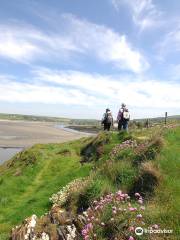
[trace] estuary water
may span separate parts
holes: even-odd
[[[17,153],[23,150],[21,149],[23,148],[4,148],[0,147],[0,165],[4,163],[6,161],[10,159]]]

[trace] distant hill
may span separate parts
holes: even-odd
[[[54,117],[44,116],[28,115],[16,114],[12,114],[0,113],[0,119],[3,120],[13,120],[30,121],[35,121],[52,122],[57,122],[68,125],[96,125],[100,122],[98,120],[90,119],[72,119],[68,118]]]
[[[164,121],[164,117],[157,117],[155,118],[148,118],[138,119],[134,119],[134,121],[144,121],[148,119],[152,122],[154,123],[159,122],[160,122]],[[168,116],[167,120],[170,119],[168,120],[175,121],[180,120],[180,115],[171,115],[173,116]]]

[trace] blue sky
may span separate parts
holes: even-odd
[[[45,115],[78,118],[101,118],[105,107],[111,108],[115,117],[122,101],[126,103],[133,118],[163,116],[166,110],[170,114],[180,114],[180,20],[179,14],[180,8],[180,1],[172,0],[93,0],[89,1],[79,0],[74,1],[70,0],[19,0],[13,1],[1,0],[0,19],[0,112]]]

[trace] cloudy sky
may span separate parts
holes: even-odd
[[[133,118],[163,116],[166,110],[171,115],[180,113],[180,1],[174,0],[79,0],[18,0],[12,1],[0,0],[1,5],[0,10],[0,112],[44,115],[80,118],[100,118],[106,106],[111,108],[115,117],[121,103],[126,102]]]

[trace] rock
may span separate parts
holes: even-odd
[[[58,230],[59,240],[76,240],[80,239],[78,237],[78,233],[76,228],[74,224],[71,225],[61,226],[58,227]]]
[[[51,218],[49,214],[48,214],[44,216],[43,216],[39,219],[38,219],[35,229],[35,234],[36,238],[34,238],[40,240],[38,239],[47,240],[49,239],[54,240],[58,240],[58,238],[57,225],[52,223],[51,220]]]
[[[77,231],[80,232],[81,232],[82,229],[86,223],[86,218],[82,215],[78,215],[77,218],[75,218],[73,222],[76,227]]]
[[[36,215],[32,215],[32,217],[25,219],[22,225],[20,226],[15,227],[17,228],[12,229],[11,238],[13,240],[30,240],[28,239],[34,240],[35,238],[35,228],[37,221],[37,217]]]
[[[63,226],[59,226],[57,230],[58,232],[59,240],[66,240],[67,238],[66,239],[66,234],[65,227]]]
[[[52,223],[61,225],[70,224],[72,223],[72,218],[71,214],[66,211],[56,204],[54,204],[50,212],[50,215]]]
[[[41,234],[41,239],[44,240],[49,240],[50,239],[48,234],[44,232]]]
[[[66,229],[67,231],[67,240],[72,240],[77,239],[77,230],[74,224],[70,225],[67,225]]]
[[[49,213],[50,214],[45,215],[38,219],[36,215],[33,215],[32,217],[25,219],[21,226],[17,226],[16,228],[12,229],[11,238],[11,240],[76,240],[81,239],[77,236],[79,236],[77,229],[74,223],[72,218],[69,213],[65,210],[56,205],[54,205]],[[79,217],[78,220],[80,222],[84,221]]]

